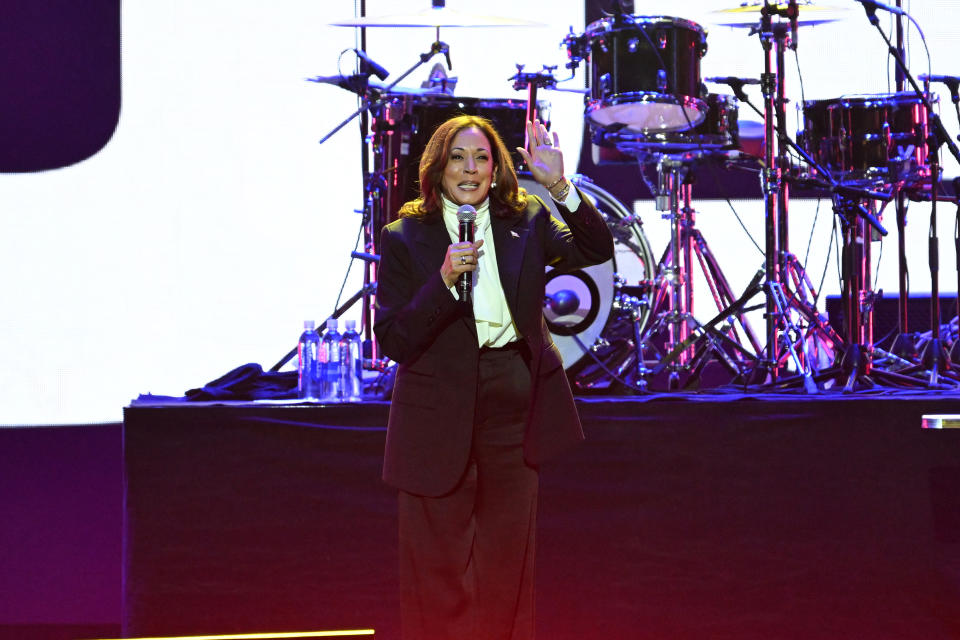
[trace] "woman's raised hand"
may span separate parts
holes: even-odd
[[[551,134],[539,120],[527,121],[526,128],[528,149],[516,148],[526,163],[534,179],[546,188],[558,182],[564,175],[563,153],[559,146],[558,136],[555,132]]]

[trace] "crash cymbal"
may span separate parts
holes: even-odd
[[[399,28],[422,27],[434,28],[467,27],[542,27],[548,25],[538,22],[507,17],[470,14],[459,12],[449,8],[427,9],[419,12],[347,19],[331,23],[331,26],[358,27],[390,27]]]
[[[711,23],[723,26],[748,28],[757,25],[761,18],[761,11],[764,5],[763,0],[752,0],[742,3],[738,6],[714,11],[709,14]],[[822,3],[815,3],[810,0],[801,0],[798,4],[799,13],[798,26],[812,26],[846,19],[849,7]],[[778,9],[786,10],[788,3],[782,1],[777,4]],[[778,16],[777,20],[782,21],[786,19]]]

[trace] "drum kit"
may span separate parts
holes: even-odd
[[[901,265],[905,265],[902,219],[907,199],[938,202],[936,149],[943,143],[955,150],[932,108],[937,96],[915,82],[902,62],[902,29],[896,45],[886,40],[898,65],[898,91],[890,94],[845,96],[802,103],[802,127],[794,141],[787,132],[784,52],[798,45],[798,28],[836,20],[837,9],[807,0],[757,0],[713,13],[716,22],[759,36],[765,68],[760,78],[700,78],[701,61],[708,51],[706,30],[694,21],[676,17],[633,15],[632,3],[616,2],[609,14],[563,39],[573,77],[581,64],[587,68],[585,98],[584,119],[593,145],[632,157],[653,192],[656,208],[670,224],[670,240],[658,260],[653,254],[639,215],[585,175],[572,177],[576,186],[599,207],[614,235],[618,251],[611,262],[581,270],[548,273],[544,313],[575,387],[582,392],[636,392],[700,387],[709,371],[723,374],[725,382],[752,389],[853,390],[879,383],[912,388],[940,388],[959,379],[935,328],[926,354],[911,352],[905,339],[885,350],[873,342],[870,240],[885,232],[879,214],[887,202],[897,202]],[[449,47],[440,40],[440,28],[536,26],[529,21],[456,13],[434,0],[435,8],[419,13],[350,19],[335,25],[366,28],[426,27],[436,29],[436,39],[415,65],[387,86],[370,80],[379,68],[361,50],[358,76],[313,79],[345,87],[361,96],[361,107],[329,135],[354,118],[361,117],[365,198],[365,253],[353,253],[366,261],[364,288],[334,313],[334,318],[362,299],[368,366],[383,369],[390,364],[379,357],[372,337],[379,229],[394,219],[403,203],[417,196],[418,160],[437,124],[460,112],[490,118],[510,149],[524,144],[525,121],[533,115],[549,122],[549,102],[537,100],[537,90],[560,90],[552,68],[528,74],[518,65],[513,88],[528,90],[524,99],[490,99],[453,96],[455,83],[437,63],[421,90],[397,89],[398,83],[438,53],[449,57]],[[704,163],[719,159],[729,164],[746,160],[759,169],[765,209],[764,265],[742,293],[731,288],[697,223],[692,201],[694,177]],[[817,294],[800,261],[789,250],[787,230],[790,185],[813,190],[831,199],[843,230],[843,271],[844,327],[836,331],[816,308]],[[742,103],[763,116],[764,138],[758,154],[743,153],[737,116]],[[717,307],[715,316],[705,320],[694,315],[693,271],[699,270]],[[523,187],[553,206],[544,189],[526,176],[520,156],[514,157]],[[766,336],[757,336],[749,324],[748,313],[762,309]],[[760,84],[765,104],[753,105],[743,90],[745,84]],[[734,95],[707,92],[703,80],[730,85]],[[869,0],[859,0],[874,23],[877,8],[904,12]],[[901,332],[906,334],[906,289],[901,272]]]

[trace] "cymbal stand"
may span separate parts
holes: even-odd
[[[812,329],[804,337],[809,344],[823,338],[824,344],[831,345],[830,329],[808,296],[815,293],[802,266],[788,250],[788,222],[789,188],[784,176],[791,164],[786,149],[791,144],[786,128],[785,67],[785,50],[796,47],[797,2],[793,0],[784,8],[765,0],[761,13],[761,24],[751,32],[759,34],[764,53],[764,72],[761,76],[761,89],[764,97],[765,153],[762,181],[765,207],[765,290],[767,298],[765,308],[767,346],[764,357],[759,362],[759,370],[770,384],[776,383],[784,367],[799,354],[805,356],[797,360],[803,365],[797,373],[806,381],[813,373],[813,364],[804,349],[797,349],[795,343],[804,335],[791,330],[784,342],[779,334],[793,323],[788,316],[789,311],[798,311]],[[773,16],[788,17],[789,23],[773,22]],[[784,282],[792,283],[798,288],[787,292]],[[788,302],[784,307],[777,304],[781,297]]]
[[[666,329],[668,342],[665,346],[668,353],[649,373],[657,374],[669,368],[669,387],[676,388],[679,384],[680,373],[696,366],[698,371],[711,353],[736,376],[743,376],[748,368],[743,359],[755,360],[760,346],[741,310],[732,310],[737,299],[702,234],[695,226],[695,211],[692,206],[692,183],[690,171],[697,158],[679,155],[660,155],[657,159],[658,181],[656,206],[671,223],[671,239],[658,265],[658,278],[663,284],[658,290],[651,308],[655,311],[665,307],[639,341],[638,345],[648,344],[652,336]],[[720,314],[712,323],[725,322],[724,330],[718,331],[711,325],[709,332],[694,316],[694,290],[693,283],[694,257],[698,264]],[[697,338],[709,339],[707,349],[696,345]],[[748,341],[752,350],[744,346]]]
[[[777,8],[765,2],[761,14],[760,38],[764,54],[764,72],[761,77],[761,87],[764,100],[764,129],[765,151],[761,184],[764,196],[765,218],[765,272],[764,283],[767,295],[765,309],[766,345],[765,356],[759,362],[759,369],[773,382],[779,377],[779,348],[780,316],[772,289],[780,282],[780,255],[778,221],[779,191],[783,183],[780,163],[777,157],[777,139],[775,135],[775,116],[778,112],[775,97],[781,93],[779,88],[783,83],[783,77],[774,71],[773,45],[776,37],[778,51],[785,47],[786,32],[781,29],[775,33],[772,18],[777,12]]]

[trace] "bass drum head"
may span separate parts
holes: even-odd
[[[653,279],[655,272],[655,262],[640,223],[631,212],[611,195],[581,175],[571,179],[586,197],[590,198],[614,232],[615,244],[614,258],[603,263],[570,271],[547,267],[544,309],[544,316],[554,341],[562,356],[565,369],[569,369],[588,356],[588,350],[603,339],[604,330],[617,314],[613,312],[618,295],[619,283],[623,281],[639,283]],[[520,186],[543,200],[557,219],[564,219],[546,189],[527,175],[519,174]],[[646,313],[641,313],[637,320],[643,326],[646,322]]]

